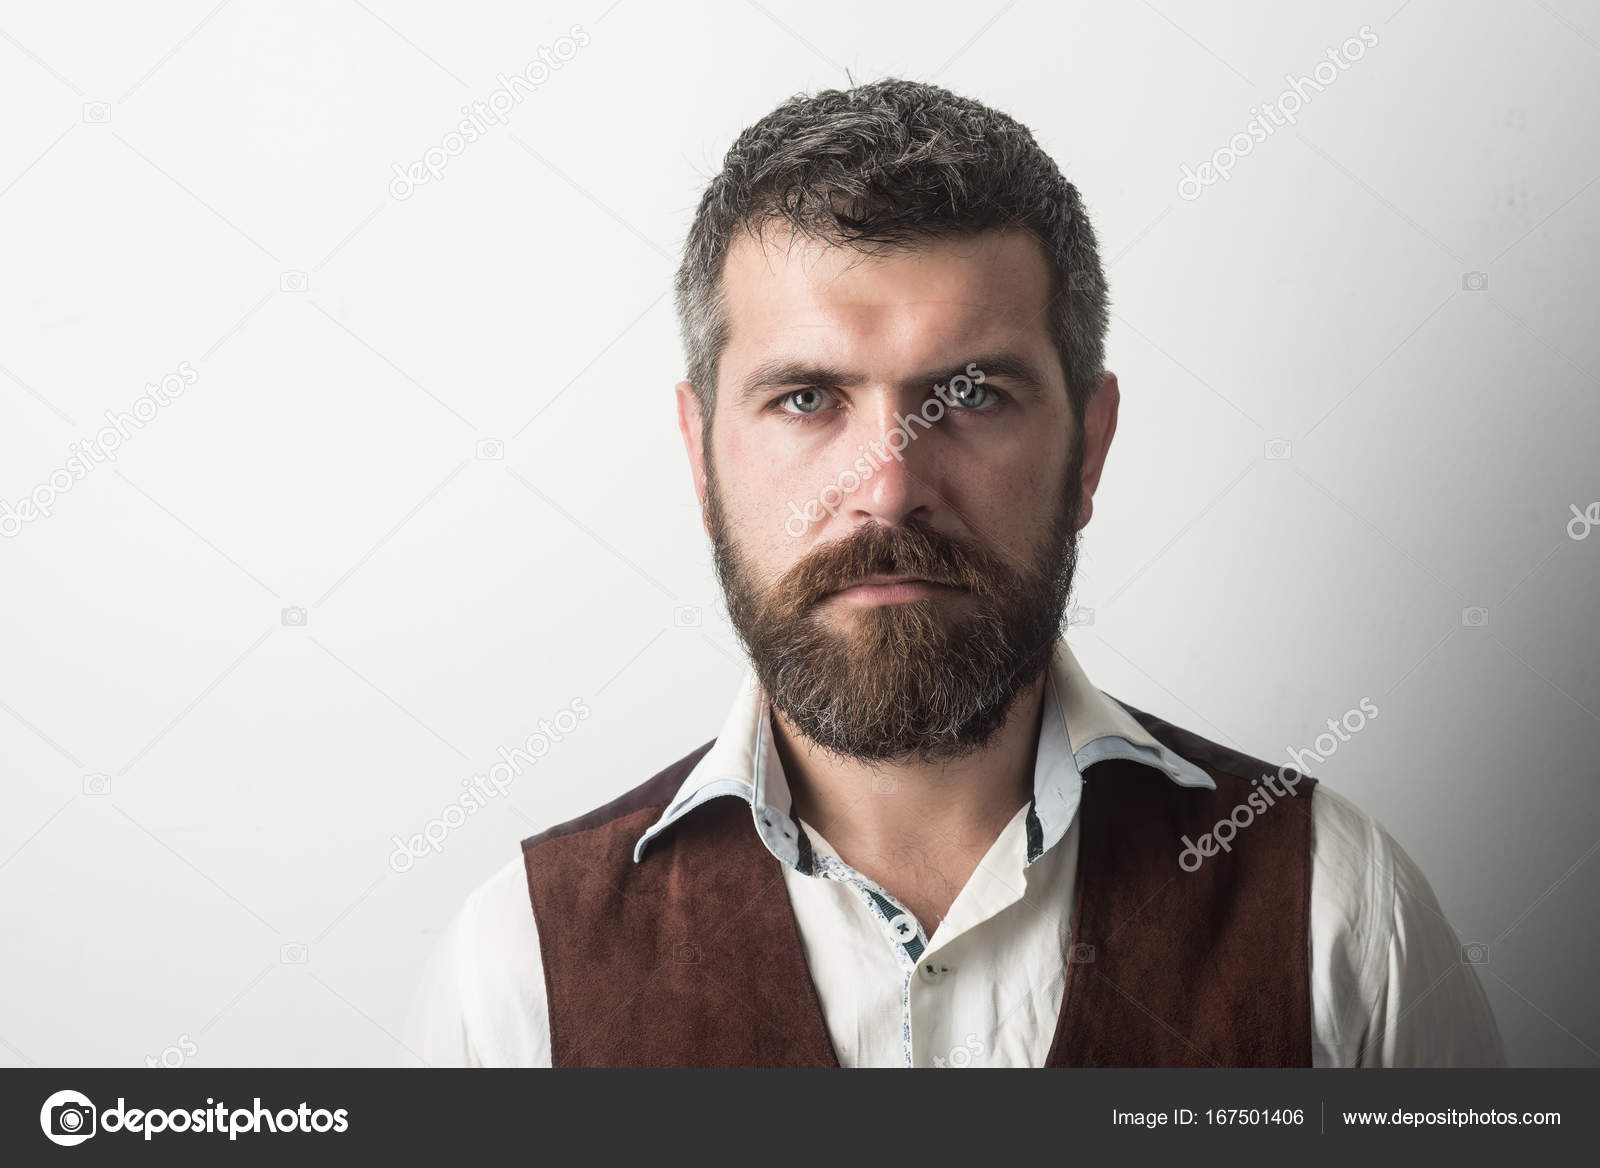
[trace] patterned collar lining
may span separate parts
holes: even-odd
[[[1058,641],[1049,671],[1034,774],[1033,795],[1028,811],[1026,863],[1030,865],[1063,838],[1076,812],[1082,789],[1082,771],[1093,763],[1111,759],[1129,760],[1157,769],[1181,786],[1215,788],[1205,771],[1158,743],[1118,702],[1091,686],[1064,639]],[[770,702],[749,670],[716,743],[688,775],[668,807],[637,841],[633,857],[638,863],[648,844],[695,808],[716,797],[734,793],[750,804],[755,827],[771,854],[804,875],[816,874],[810,840],[792,815],[792,799],[770,730]]]

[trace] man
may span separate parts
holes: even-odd
[[[1500,1063],[1500,1040],[1478,983],[1421,872],[1373,821],[1305,775],[1251,759],[1113,700],[1090,684],[1060,634],[1083,530],[1117,424],[1119,383],[1102,365],[1108,303],[1093,231],[1075,189],[1014,119],[933,86],[887,81],[790,100],[739,136],[697,210],[676,286],[690,376],[676,387],[679,422],[730,615],[754,666],[717,737],[605,807],[538,835],[470,899],[441,942],[420,996],[412,1044],[429,1063],[560,1066],[1384,1065]]]

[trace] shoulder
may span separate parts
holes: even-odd
[[[408,1045],[414,1055],[431,1066],[549,1066],[551,1061],[547,983],[530,885],[530,871],[540,874],[540,886],[582,879],[594,871],[593,856],[583,856],[603,839],[616,844],[614,859],[620,865],[631,859],[633,836],[673,798],[684,779],[713,744],[707,743],[610,802],[522,841],[522,850],[471,892],[434,947],[411,1008]]]
[[[1504,1059],[1498,1030],[1476,974],[1423,872],[1374,817],[1322,784],[1312,804],[1311,940],[1317,1065],[1499,1065]]]
[[[537,929],[528,896],[523,858],[519,855],[503,865],[469,895],[436,945],[413,1006],[410,1028],[412,1052],[429,1065],[462,1066],[548,1066],[550,1061],[546,988]]]

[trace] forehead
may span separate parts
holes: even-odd
[[[873,255],[770,228],[760,239],[742,232],[728,252],[723,278],[729,338],[722,358],[725,370],[772,358],[775,353],[871,363],[960,356],[960,351],[1009,347],[1035,352],[1044,367],[1051,367],[1049,321],[1050,269],[1041,243],[1028,232],[997,230],[953,238],[935,239]]]

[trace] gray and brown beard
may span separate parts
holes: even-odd
[[[991,540],[954,538],[915,518],[897,526],[863,522],[848,535],[819,545],[770,584],[763,587],[740,548],[730,538],[710,456],[706,451],[707,516],[718,574],[733,624],[772,703],[804,737],[830,755],[868,762],[933,762],[958,757],[983,747],[1004,724],[1014,702],[1046,669],[1058,640],[1076,569],[1082,452],[1079,432],[1056,511],[1035,550],[1004,548]],[[964,590],[902,603],[855,607],[828,621],[818,607],[825,596],[876,574],[918,577]]]

